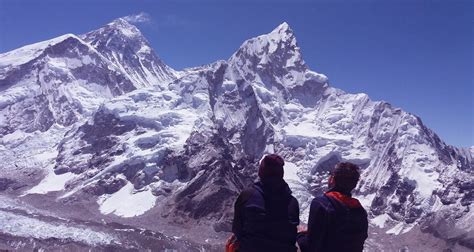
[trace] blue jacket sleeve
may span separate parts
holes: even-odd
[[[243,197],[242,192],[237,199],[234,205],[234,216],[232,224],[232,232],[239,238],[242,232],[243,216],[242,218],[243,206],[243,202],[244,204],[242,197]]]
[[[234,205],[234,216],[232,224],[232,231],[237,237],[237,238],[241,237],[243,229],[243,224],[245,216],[244,215],[244,211],[245,205],[252,195],[253,194],[253,190],[252,188],[248,188],[240,193]]]

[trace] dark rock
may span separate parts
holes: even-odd
[[[12,185],[16,183],[16,181],[6,178],[0,178],[0,191],[4,191],[12,186]]]

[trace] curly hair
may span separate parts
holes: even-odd
[[[335,183],[337,187],[346,191],[350,191],[354,189],[356,186],[359,180],[360,176],[360,171],[359,173],[360,168],[356,165],[352,163],[348,162],[341,162],[336,165],[334,171],[333,169],[332,176],[334,177]]]

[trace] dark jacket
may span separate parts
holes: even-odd
[[[308,232],[298,234],[298,244],[303,252],[336,252],[340,251],[349,252],[357,252],[362,251],[365,240],[367,238],[368,226],[367,213],[357,200],[353,198],[347,193],[342,193],[337,190],[331,190],[324,195],[313,199],[311,204],[308,223]]]
[[[263,182],[257,182],[252,187],[245,190],[241,193],[235,203],[234,210],[234,217],[232,229],[240,243],[239,252],[263,251],[288,252],[292,252],[296,251],[296,240],[297,230],[296,228],[299,223],[299,208],[297,200],[291,195],[291,191],[286,183],[283,179],[271,179]]]

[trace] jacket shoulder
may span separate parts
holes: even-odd
[[[332,204],[328,198],[326,196],[322,195],[317,197],[316,197],[312,200],[311,207],[312,208],[322,208],[326,210],[332,210],[333,208]]]
[[[244,203],[248,201],[253,195],[255,193],[255,189],[252,187],[247,187],[240,193],[238,197],[238,201],[243,204]]]
[[[239,196],[237,202],[238,200],[239,204],[246,208],[250,207],[251,208],[255,207],[264,209],[265,207],[264,199],[262,194],[258,187],[257,188],[254,184],[253,186],[247,188],[243,190]]]
[[[299,204],[299,203],[297,199],[292,195],[291,194],[290,202],[291,204],[295,204],[295,202],[298,206]]]
[[[293,212],[297,212],[297,213],[299,217],[299,203],[297,199],[293,196],[292,195],[288,203],[288,209]]]

